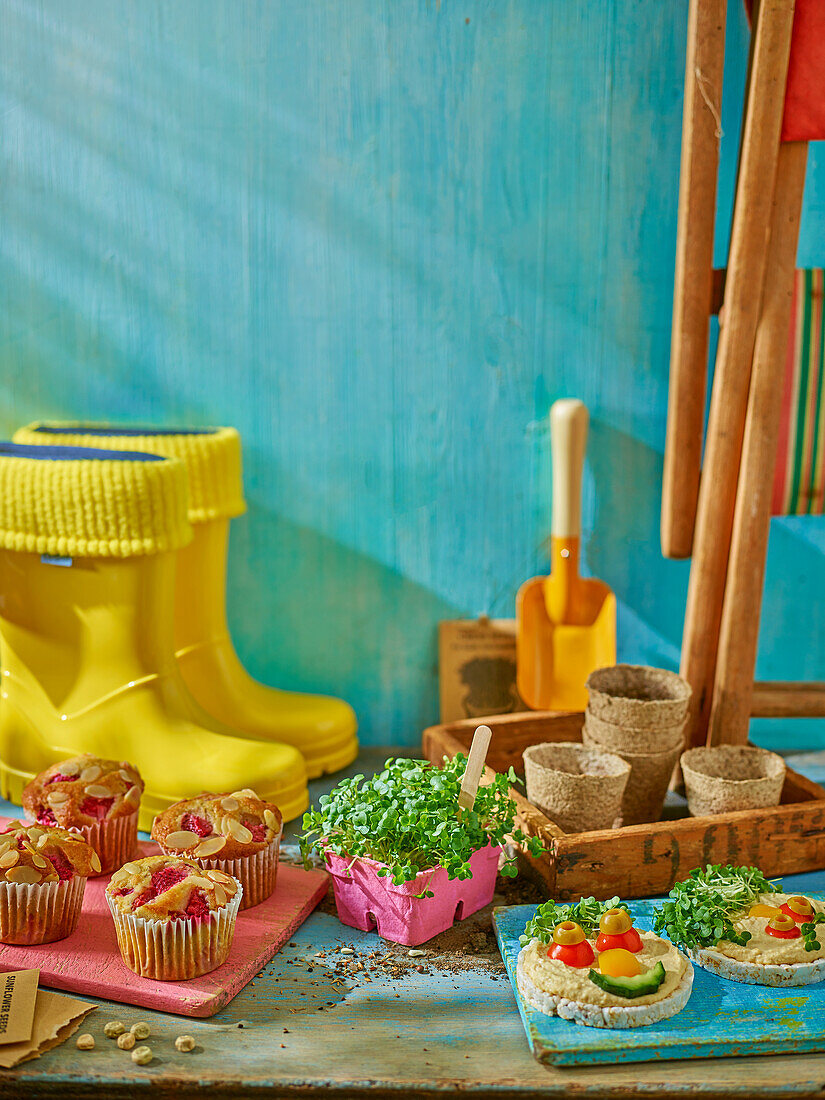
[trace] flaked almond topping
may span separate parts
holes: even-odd
[[[220,831],[225,837],[229,837],[231,835],[229,825],[232,819],[226,815],[222,819],[220,823]]]
[[[36,844],[37,849],[39,850],[44,848],[48,842],[49,838],[48,834],[44,833],[39,838]]]
[[[62,804],[69,800],[68,792],[57,790],[48,793],[47,798],[48,803],[53,806]]]
[[[32,859],[35,867],[42,869],[48,867],[48,861],[38,854],[33,852]]]
[[[10,836],[0,836],[0,854],[4,851],[14,843],[15,843],[14,838]]]
[[[130,772],[123,768],[120,768],[118,772],[119,775],[125,782],[130,784],[134,782],[134,776]]]
[[[75,779],[79,776],[80,768],[78,765],[70,765],[65,767],[61,764],[58,768],[58,773],[67,777],[67,779]]]
[[[237,891],[237,886],[235,880],[230,877],[227,882],[223,883],[223,887],[229,897],[233,897]]]
[[[218,883],[214,883],[214,894],[216,905],[220,907],[224,906],[227,901],[227,895],[225,889]]]
[[[244,844],[248,843],[252,841],[252,832],[245,826],[235,819],[229,817],[227,826],[230,836],[239,843]]]
[[[198,844],[200,838],[194,832],[187,830],[179,830],[170,833],[163,841],[164,846],[176,850],[180,850],[188,848]]]
[[[6,880],[20,884],[35,884],[40,882],[42,878],[40,871],[35,868],[24,865],[10,867],[6,872]]]
[[[43,830],[33,827],[28,829],[28,836],[31,843],[36,844],[44,834]]]
[[[82,770],[80,774],[80,780],[85,783],[90,783],[99,778],[102,772],[101,766],[97,764],[92,764]]]
[[[123,877],[126,875],[137,872],[139,868],[136,862],[129,862],[124,864],[120,870],[119,874]]]
[[[226,844],[226,836],[213,836],[205,839],[200,844],[195,850],[194,855],[199,858],[205,858],[213,855],[222,850]]]
[[[220,803],[221,806],[225,811],[230,812],[236,811],[239,807],[239,803],[236,797],[230,795],[223,798]]]
[[[279,823],[277,817],[273,811],[268,808],[264,809],[264,820],[267,826],[277,832],[279,828]]]
[[[94,784],[84,787],[84,793],[90,797],[97,798],[108,798],[112,797],[112,792],[105,786]]]
[[[7,868],[14,866],[19,860],[19,853],[16,848],[3,852],[0,856],[0,867]]]
[[[203,876],[195,875],[189,875],[186,880],[186,883],[193,888],[197,888],[211,890],[215,884],[211,880]]]
[[[129,788],[124,797],[126,801],[135,805],[139,804],[141,796],[141,789],[136,785],[134,785]]]
[[[233,881],[231,877],[216,869],[208,869],[205,873],[207,877],[208,877],[214,881],[225,885]]]
[[[255,791],[250,788],[245,788],[239,791],[232,792],[232,797],[239,798],[249,798],[261,801],[261,800]]]
[[[93,870],[97,873],[101,872],[102,866],[98,854],[93,850],[90,862]]]

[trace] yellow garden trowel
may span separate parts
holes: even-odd
[[[517,595],[517,687],[523,699],[531,709],[584,710],[588,697],[585,682],[594,669],[616,664],[616,597],[603,581],[579,576],[582,475],[589,419],[587,408],[579,399],[556,400],[550,411],[552,463],[551,575],[528,580]]]

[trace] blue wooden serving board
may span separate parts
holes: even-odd
[[[719,978],[696,966],[692,994],[684,1010],[670,1019],[639,1028],[610,1030],[588,1027],[539,1012],[525,1003],[516,986],[516,967],[520,936],[537,909],[535,904],[495,908],[493,922],[502,956],[508,971],[531,1051],[539,1062],[560,1065],[583,1065],[751,1055],[800,1053],[825,1050],[825,982],[805,987],[779,989],[747,985]],[[630,902],[628,906],[640,929],[652,930],[653,900]],[[806,892],[810,897],[825,898],[825,894]]]

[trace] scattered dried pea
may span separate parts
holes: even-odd
[[[175,1047],[180,1052],[191,1052],[196,1045],[195,1040],[191,1035],[179,1035],[175,1040]]]
[[[77,1049],[85,1051],[95,1049],[95,1041],[93,1036],[88,1033],[84,1033],[77,1038],[76,1045]]]
[[[108,1038],[116,1038],[125,1032],[125,1027],[122,1021],[118,1020],[110,1020],[104,1026],[104,1035]]]
[[[131,1051],[131,1055],[132,1061],[139,1065],[145,1065],[152,1061],[153,1057],[151,1049],[147,1046],[140,1046]]]
[[[135,1046],[136,1038],[132,1032],[125,1032],[117,1037],[117,1043],[118,1047],[123,1050],[130,1050]]]
[[[136,1040],[141,1041],[147,1039],[150,1034],[150,1028],[147,1022],[139,1021],[132,1025],[130,1029]]]

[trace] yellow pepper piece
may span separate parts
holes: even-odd
[[[762,903],[757,903],[752,905],[749,911],[748,916],[752,918],[757,917],[775,918],[782,912],[778,907]]]
[[[622,948],[611,948],[601,953],[598,958],[598,966],[601,973],[613,977],[633,977],[641,973],[642,968],[634,953]]]

